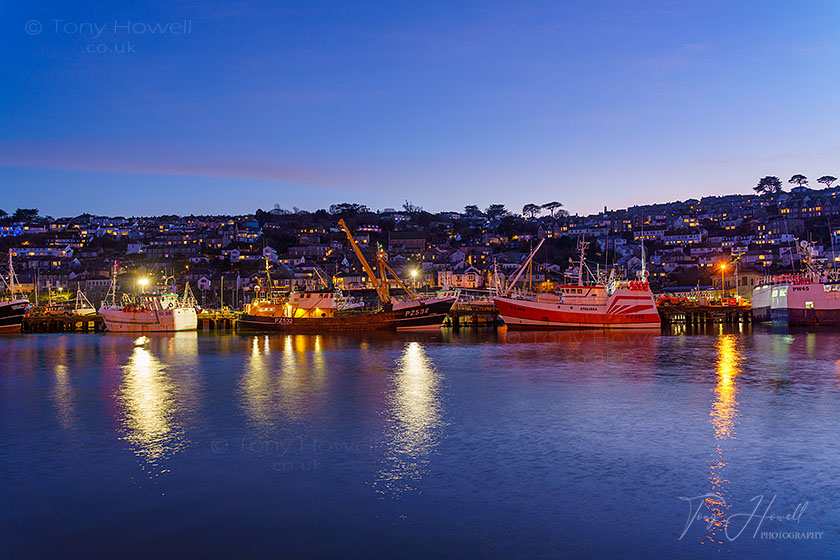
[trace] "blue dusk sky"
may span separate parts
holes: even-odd
[[[349,200],[375,208],[398,207],[407,199],[432,211],[502,203],[517,211],[525,204],[560,200],[572,214],[719,194],[750,192],[760,176],[805,173],[813,183],[822,174],[840,175],[840,2],[734,1],[425,2],[411,1],[357,2],[193,2],[3,2],[0,41],[0,208],[35,207],[56,216],[81,214],[244,213],[277,205],[313,210]]]

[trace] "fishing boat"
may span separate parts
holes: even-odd
[[[542,239],[518,270],[509,286],[501,295],[494,298],[495,305],[508,328],[606,328],[610,329],[627,328],[660,328],[661,322],[643,264],[639,279],[634,281],[624,281],[613,278],[599,279],[595,283],[585,284],[583,275],[585,270],[590,272],[583,258],[589,243],[579,239],[578,248],[580,256],[577,283],[560,285],[550,293],[514,292],[513,288],[544,242]]]
[[[279,293],[272,289],[269,276],[269,290],[260,290],[260,296],[247,305],[237,321],[238,329],[246,331],[269,331],[313,333],[351,331],[424,329],[439,328],[457,299],[457,291],[425,296],[418,294],[405,284],[387,263],[387,255],[380,249],[377,253],[378,276],[365,258],[343,219],[339,223],[368,277],[374,285],[379,301],[375,306],[360,306],[358,302],[344,297],[340,291],[332,290],[327,286],[321,291],[293,292],[289,294]],[[402,287],[407,297],[401,300],[391,296],[389,285],[393,282]],[[389,272],[393,279],[388,278]]]
[[[118,303],[116,297],[116,282],[117,274],[115,265],[112,275],[112,284],[99,310],[108,331],[117,332],[145,333],[150,332],[172,332],[196,330],[197,324],[196,302],[187,283],[183,297],[178,294],[171,282],[174,278],[163,278],[159,286],[154,290],[137,294],[124,294]]]
[[[840,325],[840,277],[835,270],[827,270],[813,243],[803,240],[797,244],[797,252],[803,268],[798,273],[770,276],[760,279],[752,292],[751,314],[754,321],[782,325]]]
[[[5,289],[3,294],[0,297],[0,334],[15,333],[20,332],[23,319],[31,305],[28,299],[22,295],[13,267],[11,250],[8,259],[8,277],[2,277]]]
[[[87,316],[96,314],[96,309],[87,298],[82,290],[78,286],[73,312],[73,314],[79,316]]]

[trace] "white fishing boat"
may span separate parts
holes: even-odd
[[[802,267],[801,272],[765,277],[753,288],[751,312],[754,322],[767,322],[779,325],[840,325],[840,277],[835,270],[826,270],[823,260],[819,258],[814,244],[803,240],[796,246]]]
[[[77,290],[73,314],[80,316],[96,315],[96,309],[91,303],[79,287]]]
[[[116,268],[115,266],[111,287],[99,311],[102,316],[108,331],[117,332],[171,332],[196,330],[197,326],[196,302],[187,283],[183,297],[177,293],[167,277],[156,290],[135,294],[124,294],[118,304],[116,300]]]

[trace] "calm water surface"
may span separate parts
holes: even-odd
[[[385,557],[705,557],[832,558],[840,551],[840,332],[774,332],[756,327],[752,332],[714,330],[698,334],[514,333],[478,332],[380,335],[363,337],[202,335],[194,333],[141,337],[111,335],[32,335],[0,338],[0,557],[137,557],[264,555],[270,557],[380,556]]]

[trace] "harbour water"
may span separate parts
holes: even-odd
[[[273,557],[627,557],[708,558],[731,552],[749,558],[835,558],[840,542],[840,484],[836,473],[840,462],[840,331],[778,331],[744,325],[695,333],[515,332],[475,331],[337,336],[267,336],[179,334],[141,337],[109,334],[26,335],[0,338],[0,557],[226,557],[263,554]]]

